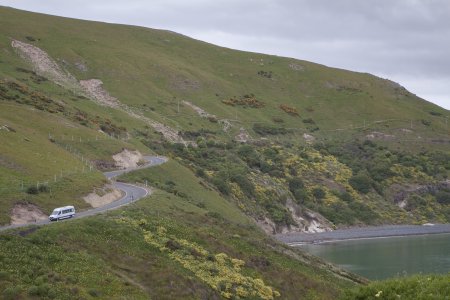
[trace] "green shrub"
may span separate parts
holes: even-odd
[[[362,286],[350,290],[345,293],[341,299],[344,300],[380,299],[404,299],[425,300],[432,299],[441,300],[448,299],[448,295],[450,295],[450,287],[449,283],[450,279],[450,275],[421,275],[405,278],[399,278],[387,280],[386,281],[374,282],[366,286]]]
[[[423,125],[428,126],[432,125],[431,124],[431,121],[423,119],[421,121]]]
[[[32,186],[28,187],[26,191],[28,194],[37,195],[39,193],[39,189],[35,186]]]
[[[257,123],[253,125],[253,129],[257,134],[262,135],[283,135],[288,133],[288,131],[286,128],[282,127],[276,127],[268,125],[260,124],[261,123]]]
[[[88,292],[90,296],[94,297],[98,297],[102,295],[101,294],[100,291],[99,291],[95,289],[90,289]]]
[[[293,194],[295,190],[302,189],[304,188],[304,183],[300,178],[296,177],[293,178],[288,181],[289,189]]]
[[[325,198],[326,194],[326,193],[322,188],[318,187],[316,188],[314,188],[312,192],[313,196],[317,199],[320,200],[324,198]]]
[[[50,189],[49,189],[48,185],[39,185],[38,189],[40,193],[41,192],[49,192]]]
[[[7,280],[9,276],[7,272],[5,271],[0,271],[0,281],[5,280]]]
[[[231,177],[231,180],[239,185],[241,189],[247,197],[250,197],[254,195],[254,187],[253,185],[247,177],[241,174],[236,174]]]
[[[446,205],[450,204],[450,191],[446,190],[442,190],[442,191],[437,192],[435,196],[438,203],[439,202],[441,204]]]
[[[34,286],[30,286],[28,289],[28,294],[31,296],[39,296],[39,290],[38,286],[32,285]]]
[[[13,287],[9,287],[4,290],[2,294],[3,298],[1,298],[7,300],[20,299],[21,289],[19,286],[15,286]]]
[[[409,210],[413,210],[417,208],[425,206],[427,203],[425,199],[418,195],[414,194],[407,200],[407,204],[406,208]]]
[[[293,194],[298,204],[303,204],[309,201],[310,200],[310,196],[306,190],[304,189],[298,189],[294,190]]]
[[[315,122],[312,118],[308,118],[301,121],[304,123],[307,124],[315,124]]]
[[[350,178],[349,181],[350,185],[356,190],[364,194],[366,194],[370,191],[372,187],[372,183],[371,178],[364,174],[359,174]]]
[[[230,187],[229,186],[226,181],[220,178],[214,178],[212,181],[212,182],[216,187],[219,191],[220,192],[225,195],[229,195],[231,191]]]
[[[353,198],[351,194],[345,191],[346,192],[340,193],[338,193],[338,197],[342,200],[349,203],[349,202],[353,202],[354,199]]]

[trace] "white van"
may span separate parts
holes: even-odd
[[[52,221],[64,219],[73,217],[75,214],[75,210],[74,206],[67,206],[63,207],[55,208],[51,215],[49,216],[49,220]]]

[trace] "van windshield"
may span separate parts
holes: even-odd
[[[52,212],[52,215],[58,215],[60,211],[56,209]]]

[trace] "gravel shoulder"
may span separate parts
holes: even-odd
[[[427,225],[392,225],[368,227],[345,229],[319,233],[301,233],[281,234],[275,235],[275,238],[280,241],[292,246],[311,243],[324,243],[358,239],[366,239],[381,238],[405,236],[417,235],[434,234],[450,233],[450,224],[429,224]]]

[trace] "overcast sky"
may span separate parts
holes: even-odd
[[[267,0],[130,0],[75,0],[71,1],[51,0],[0,0],[0,5],[8,6],[38,12],[77,18],[135,25],[171,30],[192,37],[219,45],[237,49],[293,57],[327,65],[356,71],[367,72],[398,82],[417,95],[450,110],[450,1],[446,0]]]

